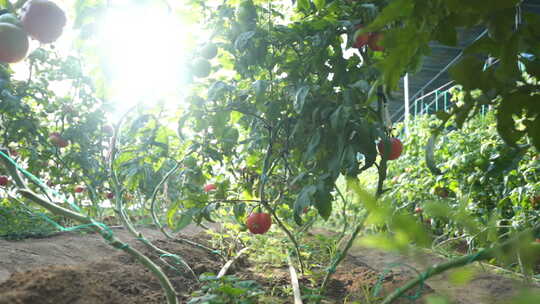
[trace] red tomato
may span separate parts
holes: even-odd
[[[205,186],[204,189],[205,192],[210,192],[210,191],[218,189],[216,188],[218,187],[214,184],[209,184]]]
[[[4,175],[0,176],[0,186],[7,186],[9,183],[9,178],[6,176],[2,176]]]
[[[82,186],[77,186],[76,188],[75,186],[74,192],[77,193],[81,193],[86,189]]]
[[[370,33],[365,33],[361,35],[357,35],[355,32],[365,27],[362,25],[357,25],[355,28],[354,40],[353,47],[356,48],[360,49],[361,48],[369,43],[370,35]]]
[[[250,232],[254,234],[263,234],[267,232],[270,228],[272,223],[270,214],[266,213],[263,213],[253,212],[247,219],[246,225]]]
[[[68,146],[70,144],[64,139],[63,139],[61,135],[57,132],[54,132],[49,135],[49,141],[54,145],[60,148],[63,148]]]
[[[380,45],[380,42],[383,38],[384,37],[382,33],[377,32],[375,33],[371,33],[369,37],[369,41],[368,44],[371,50],[372,49],[374,51],[384,51],[384,47]]]
[[[394,160],[398,158],[401,154],[403,150],[403,145],[399,139],[395,138],[391,138],[390,141],[391,146],[391,150],[388,156],[388,160]],[[384,156],[384,142],[380,141],[377,146],[378,146],[379,153]]]
[[[65,13],[58,5],[51,1],[47,0],[32,0],[27,2],[23,8],[23,12],[21,20],[24,30],[33,38],[43,43],[51,43],[57,40],[61,35],[67,20]]]

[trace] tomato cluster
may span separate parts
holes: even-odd
[[[51,1],[47,0],[31,0],[24,5],[20,20],[16,15],[9,13],[5,13],[0,16],[0,62],[13,63],[23,60],[28,52],[29,48],[29,43],[28,36],[42,43],[51,43],[57,40],[61,36],[64,27],[67,21],[64,11],[58,5]]]

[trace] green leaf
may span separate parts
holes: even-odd
[[[301,113],[303,109],[305,102],[307,96],[310,90],[310,86],[304,85],[298,88],[295,95],[295,101],[294,106],[295,110],[297,113]]]
[[[247,31],[249,32],[245,32],[239,35],[234,44],[236,49],[241,51],[245,49],[248,43],[255,34],[257,32],[253,31]]]
[[[435,131],[430,137],[426,146],[426,164],[430,171],[435,175],[440,175],[442,174],[441,170],[437,167],[434,154],[436,141],[440,133],[440,131]]]
[[[535,77],[539,78],[540,76],[540,60],[538,60],[538,58],[533,59],[535,60],[528,60],[526,59],[522,61],[526,68],[525,69],[527,73]]]
[[[499,11],[491,15],[488,20],[487,25],[488,33],[490,37],[499,43],[506,43],[510,39],[513,34],[515,22],[515,8]],[[505,46],[504,44],[500,46]]]
[[[487,35],[485,35],[474,42],[465,49],[464,52],[465,55],[473,55],[477,53],[480,54],[489,54],[494,57],[499,57],[501,52],[500,44],[499,44]]]
[[[319,128],[312,136],[308,145],[306,152],[304,156],[304,159],[308,160],[314,157],[314,156],[321,141],[321,131]]]
[[[212,84],[208,90],[208,99],[216,101],[220,99],[224,96],[226,92],[231,91],[232,87],[222,81],[217,81],[213,83]]]
[[[483,64],[478,58],[471,56],[466,56],[457,64],[450,68],[449,72],[452,77],[458,84],[462,85],[464,90],[470,90],[482,87],[482,81],[481,81],[483,77],[482,73],[483,69]]]
[[[315,0],[313,1],[317,10],[319,10],[323,9],[326,5],[326,0]]]
[[[366,26],[365,32],[374,30],[378,30],[392,22],[398,20],[403,17],[406,17],[412,14],[414,7],[414,0],[394,0],[386,7],[382,11],[372,23],[367,27]]]
[[[514,83],[520,75],[520,72],[518,66],[519,42],[519,35],[515,33],[509,41],[502,46],[501,67],[497,72],[499,76],[506,80],[505,82],[510,83]]]
[[[244,203],[238,203],[234,205],[233,210],[234,216],[237,222],[242,224],[244,223],[243,219],[245,216],[245,212],[246,204]]]
[[[435,30],[435,39],[443,44],[451,46],[456,46],[457,44],[457,32],[455,26],[447,20],[444,20],[440,22],[438,26]]]
[[[427,33],[418,32],[418,30],[414,25],[409,25],[402,28],[396,28],[384,31],[384,38],[383,42],[385,47],[391,50],[386,58],[378,63],[378,66],[382,69],[384,82],[390,90],[396,88],[400,79],[409,65],[413,60],[418,52],[422,50],[427,44],[430,37]]]
[[[294,206],[294,217],[295,221],[298,225],[302,225],[302,220],[300,216],[303,212],[304,208],[308,207],[312,205],[312,198],[317,189],[315,185],[310,185],[303,188],[295,201]]]
[[[196,210],[194,209],[189,209],[181,213],[180,218],[177,220],[173,230],[174,232],[178,232],[186,227],[192,222],[193,216]]]
[[[374,165],[376,160],[377,154],[377,150],[375,142],[375,138],[373,130],[373,126],[363,123],[356,130],[358,135],[358,139],[354,136],[353,140],[358,140],[359,144],[359,148],[360,148],[359,152],[363,154],[365,159],[365,164],[360,170],[360,172],[365,170],[369,168]]]
[[[471,281],[474,277],[476,273],[474,269],[470,267],[465,267],[467,268],[462,268],[452,271],[449,275],[449,280],[452,284],[459,285],[464,285]]]
[[[308,0],[297,0],[297,9],[300,11],[307,11],[310,7],[310,1]]]
[[[446,0],[448,7],[452,10],[457,12],[461,12],[465,11],[472,12],[484,13],[487,11],[493,11],[505,9],[510,8],[514,8],[522,0],[477,0],[473,1],[467,0]]]
[[[540,150],[540,115],[537,115],[536,117],[531,124],[528,125],[527,131],[532,140],[533,144],[539,152]]]
[[[323,219],[327,220],[330,216],[332,211],[332,202],[333,198],[330,193],[331,189],[328,189],[323,182],[319,182],[317,186],[317,190],[315,194],[314,193],[315,206]]]
[[[6,8],[11,10],[12,9],[12,5],[9,0],[0,0],[0,8]]]
[[[174,219],[177,212],[179,208],[179,206],[178,204],[174,204],[173,206],[168,209],[166,219],[167,217],[167,223],[169,227],[174,227],[175,225]]]
[[[496,116],[497,120],[497,129],[499,134],[506,144],[512,146],[516,146],[519,139],[523,137],[525,133],[516,129],[516,123],[513,116],[519,114],[523,108],[526,101],[525,100],[530,97],[526,94],[515,93],[504,97],[502,101],[497,110]]]
[[[330,117],[330,120],[332,129],[340,131],[344,126],[346,122],[345,117],[344,107],[341,104],[334,112]]]
[[[262,96],[266,91],[266,88],[267,90],[269,84],[268,81],[264,80],[258,80],[254,82],[253,82],[252,86],[255,92],[256,97],[258,98]]]
[[[233,297],[237,297],[246,293],[246,291],[242,289],[233,287],[228,285],[222,285],[222,286],[217,289],[217,290],[221,291],[226,294]]]

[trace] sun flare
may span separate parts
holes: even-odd
[[[112,97],[121,109],[141,102],[147,104],[175,95],[180,91],[185,73],[184,61],[185,55],[184,46],[187,42],[185,36],[182,32],[186,28],[179,19],[162,7],[142,6],[123,6],[109,9],[105,17],[100,33],[102,40],[102,54],[110,83]]]

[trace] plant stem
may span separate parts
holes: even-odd
[[[368,215],[367,213],[362,220],[357,224],[353,233],[350,238],[345,247],[342,251],[338,253],[333,262],[329,268],[326,275],[320,288],[320,294],[323,294],[330,279],[332,275],[335,271],[338,266],[346,256],[348,251],[352,246],[357,236],[364,226],[365,221]]]
[[[278,225],[286,234],[290,240],[293,244],[300,265],[301,273],[304,274],[304,266],[302,258],[300,254],[299,245],[295,237],[278,217],[275,211],[265,198],[264,188],[268,177],[271,173],[270,166],[271,168],[271,163],[270,159],[272,155],[273,139],[274,134],[271,128],[269,128],[269,142],[266,154],[264,159],[262,172],[261,177],[261,181],[259,189],[261,203],[272,216],[276,221]]]
[[[275,212],[275,210],[265,201],[261,201],[262,205],[270,212],[280,228],[284,231],[292,243],[293,243],[299,262],[302,275],[304,273],[304,269],[303,260],[300,255],[299,245],[295,237],[294,236],[279,218]]]
[[[114,162],[116,155],[114,147],[116,147],[116,141],[118,137],[122,120],[118,122],[111,144],[112,149],[109,163],[111,175],[116,195],[116,210],[123,224],[132,235],[136,237],[136,239],[151,249],[157,252],[162,257],[166,256],[175,258],[178,261],[191,273],[196,280],[198,280],[197,276],[190,266],[185,261],[182,257],[164,250],[156,246],[147,239],[144,236],[141,232],[136,230],[128,218],[123,205],[123,189],[115,169],[114,166]],[[171,169],[157,186],[154,190],[154,198],[158,188],[166,181],[166,180],[178,167],[179,163],[176,163],[172,171]],[[169,265],[173,268],[173,266]]]
[[[181,162],[175,164],[171,170],[169,170],[159,183],[155,186],[151,199],[151,215],[153,222],[167,238],[171,239],[177,242],[182,242],[202,249],[210,252],[211,253],[219,255],[223,260],[224,258],[218,251],[203,245],[184,238],[180,238],[171,234],[165,229],[165,225],[162,225],[157,215],[156,208],[156,201],[157,195],[162,186],[166,181],[177,169],[180,166]]]
[[[235,257],[225,263],[226,264],[222,267],[217,276],[218,279],[224,276],[232,265],[242,256],[242,254],[246,252],[249,248],[250,247],[245,247],[238,252]]]
[[[340,190],[337,185],[335,187],[336,191],[342,200],[343,202],[342,215],[343,221],[343,225],[342,230],[338,238],[337,243],[339,243],[344,236],[349,226],[349,223],[347,219],[346,214],[347,201],[345,197]]]
[[[116,237],[109,231],[99,225],[90,218],[86,217],[79,213],[74,212],[47,201],[31,191],[26,189],[21,189],[17,191],[23,196],[53,213],[68,217],[83,224],[91,225],[90,227],[102,235],[108,242],[112,246],[122,250],[131,255],[145,266],[157,276],[163,289],[166,291],[167,304],[177,304],[178,302],[174,288],[168,277],[162,272],[161,268],[140,252],[124,243]]]
[[[158,265],[154,263],[147,257],[143,254],[115,237],[110,228],[104,228],[102,224],[97,223],[93,219],[78,212],[72,211],[59,206],[52,201],[44,199],[30,190],[19,174],[19,167],[4,153],[0,153],[0,158],[12,176],[19,188],[18,191],[21,195],[53,213],[68,217],[76,221],[89,226],[94,230],[101,234],[104,239],[112,246],[122,250],[131,255],[145,266],[156,275],[162,287],[165,291],[168,304],[177,304],[178,300],[176,296],[176,292],[170,281]]]
[[[429,278],[450,269],[460,267],[477,261],[488,260],[497,257],[501,252],[510,251],[514,251],[519,248],[519,244],[522,240],[527,238],[531,232],[540,229],[540,224],[534,228],[520,233],[515,237],[505,242],[499,246],[483,250],[475,254],[465,256],[443,263],[432,266],[428,268],[417,277],[411,280],[401,287],[395,290],[383,300],[382,304],[389,304],[393,302],[409,290],[417,285],[425,282]]]
[[[385,154],[382,158],[378,167],[378,180],[376,194],[376,198],[380,197],[383,193],[383,185],[387,175],[387,157]],[[390,153],[389,152],[385,152],[391,149],[386,148],[384,154]]]

